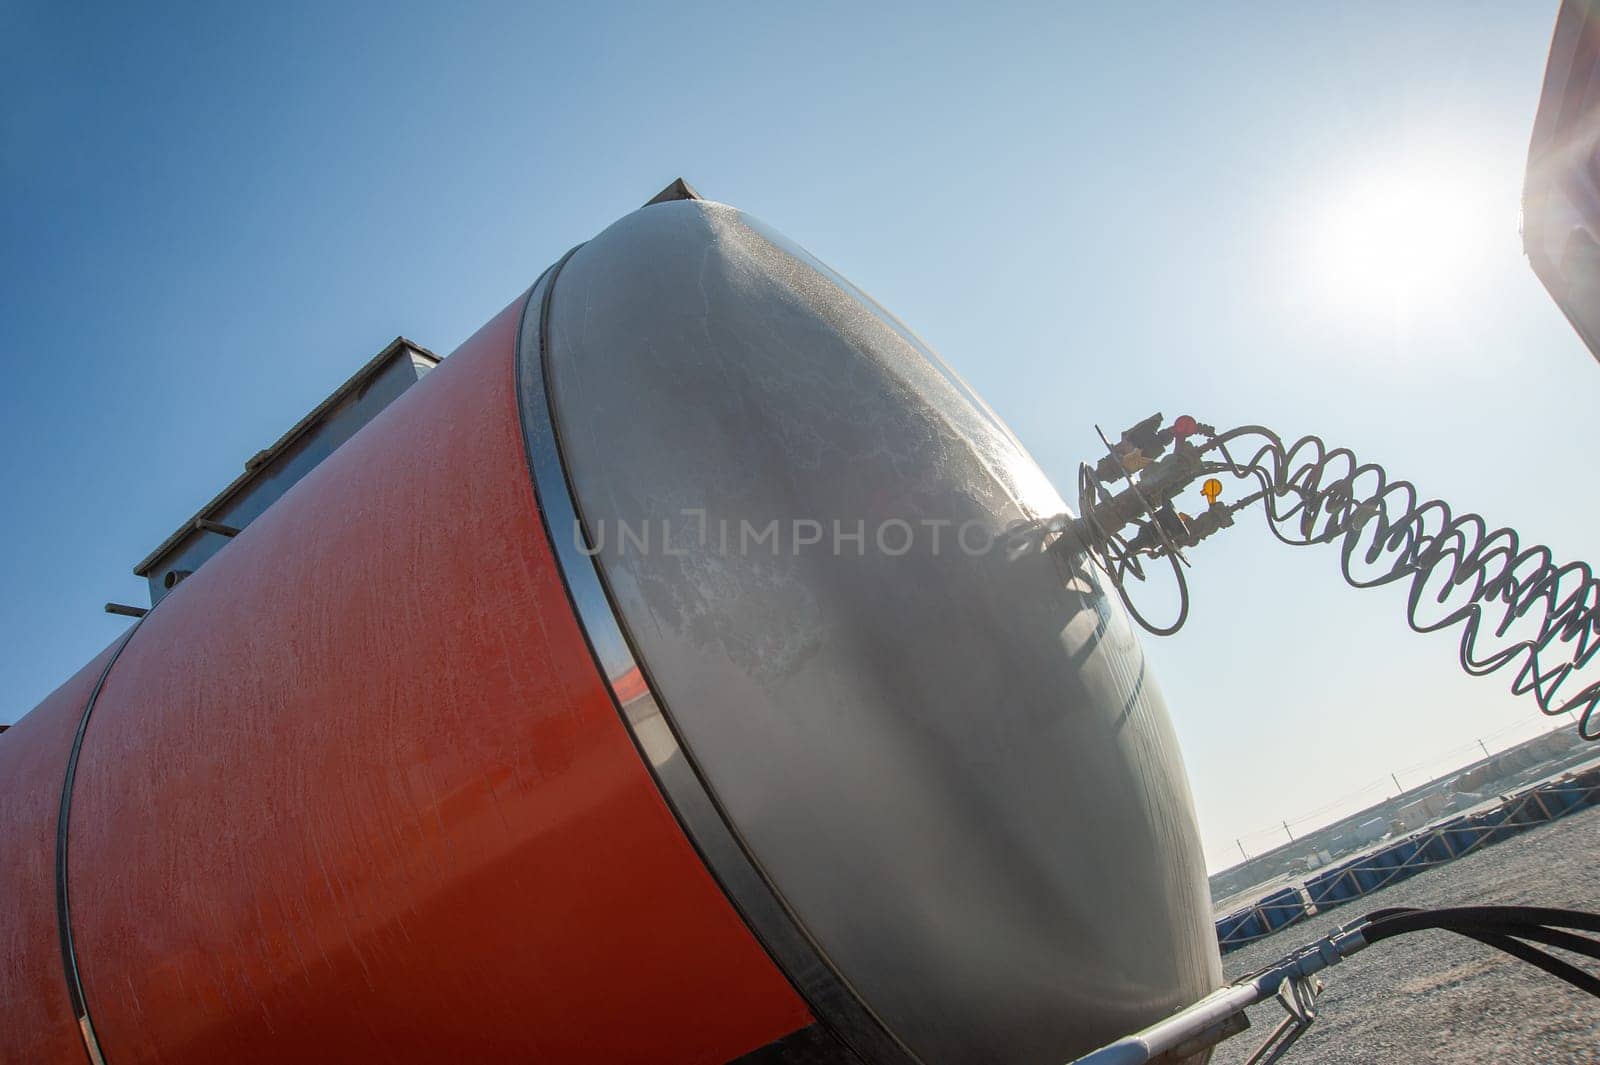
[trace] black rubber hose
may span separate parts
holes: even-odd
[[[1521,927],[1542,926],[1600,932],[1600,914],[1560,908],[1492,905],[1488,906],[1446,907],[1429,909],[1409,908],[1393,908],[1374,911],[1364,916],[1363,936],[1368,942],[1409,931],[1437,927],[1442,923],[1451,923]]]
[[[1486,944],[1535,966],[1594,997],[1600,998],[1600,978],[1523,941],[1529,940],[1600,960],[1600,942],[1566,930],[1600,931],[1600,915],[1564,909],[1505,906],[1482,906],[1431,909],[1393,908],[1369,913],[1358,930],[1369,945],[1399,935],[1428,930],[1450,931]]]

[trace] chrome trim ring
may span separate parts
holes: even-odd
[[[54,867],[59,941],[70,1004],[88,1057],[92,1065],[104,1065],[105,1060],[98,1036],[90,1017],[72,930],[69,885],[69,867],[70,815],[78,765],[92,714],[113,667],[143,622],[150,616],[148,612],[135,621],[116,644],[87,699],[73,739],[64,773],[62,791],[58,811]]]
[[[679,733],[631,643],[593,553],[590,526],[583,519],[565,467],[547,381],[548,313],[556,279],[579,245],[548,269],[529,291],[524,307],[515,356],[519,413],[540,516],[580,626],[629,732],[689,841],[746,924],[823,1025],[841,1044],[841,1058],[879,1065],[918,1065],[918,1060],[862,1001],[805,931],[733,827],[680,738]]]

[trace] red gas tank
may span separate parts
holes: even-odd
[[[7,931],[0,963],[4,1061],[202,1062],[527,1060],[601,1062],[1024,1062],[1065,1060],[1202,995],[1221,978],[1189,794],[1162,699],[1124,616],[1082,554],[1056,541],[1061,502],[1009,432],[899,322],[798,248],[730,207],[684,198],[636,211],[575,252],[282,496],[110,648],[0,739],[0,895]]]

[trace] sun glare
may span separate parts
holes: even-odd
[[[1373,174],[1343,183],[1312,213],[1311,274],[1324,299],[1341,311],[1404,315],[1436,307],[1453,298],[1460,298],[1473,271],[1479,266],[1492,239],[1491,227],[1505,219],[1488,216],[1483,199],[1469,183],[1470,174],[1443,169],[1433,173],[1420,170]],[[1513,206],[1508,224],[1515,227]]]

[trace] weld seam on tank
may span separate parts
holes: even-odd
[[[518,412],[540,519],[579,626],[629,736],[685,836],[733,908],[820,1023],[852,1057],[884,1065],[918,1065],[919,1060],[850,986],[802,925],[731,822],[684,743],[624,624],[599,563],[557,530],[563,524],[590,537],[561,450],[549,374],[548,323],[555,285],[563,267],[583,247],[579,244],[544,272],[527,294],[514,355]],[[651,753],[640,734],[639,725],[658,714],[670,737],[671,750]],[[645,690],[625,703],[615,681],[635,670]]]
[[[112,669],[149,613],[136,620],[112,652],[89,695],[73,738],[65,769],[57,825],[55,855],[55,887],[59,937],[66,985],[74,1017],[87,1054],[92,1065],[105,1065],[105,1060],[88,1009],[72,935],[68,879],[68,853],[70,813],[78,762],[92,713]]]

